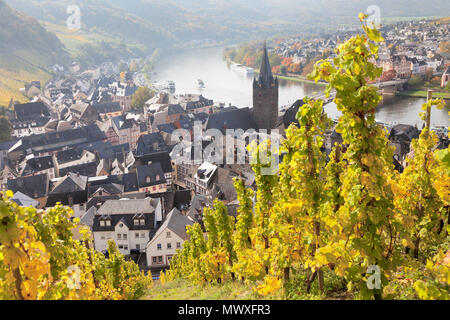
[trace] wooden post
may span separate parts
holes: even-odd
[[[430,127],[431,117],[431,106],[429,106],[427,107],[426,122],[426,126],[429,130]],[[434,92],[430,89],[428,89],[427,96],[427,102],[428,102],[432,100],[432,92]]]

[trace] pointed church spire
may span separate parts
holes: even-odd
[[[267,50],[266,40],[265,42],[264,40],[264,50],[262,62],[260,71],[259,80],[260,84],[263,85],[270,86],[273,82],[274,80],[270,64],[269,57]]]

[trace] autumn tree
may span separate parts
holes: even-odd
[[[136,91],[132,97],[132,104],[131,102],[132,109],[137,110],[142,110],[144,107],[146,102],[153,97],[154,97],[155,93],[150,89],[146,87],[139,87]]]
[[[11,134],[12,130],[11,125],[7,117],[3,116],[0,116],[0,142],[8,141],[11,140]]]

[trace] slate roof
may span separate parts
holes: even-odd
[[[14,194],[14,195],[10,200],[16,203],[20,206],[25,207],[31,207],[29,206],[36,208],[39,206],[39,202],[22,193],[19,191]]]
[[[124,187],[124,193],[137,192],[139,189],[138,183],[137,176],[135,172],[131,172],[133,173],[129,173],[120,175],[113,175],[100,179],[89,179],[89,185],[92,187],[98,185],[108,184],[112,183],[125,186]]]
[[[154,213],[148,214],[143,214],[145,221],[145,225],[141,225],[135,226],[133,220],[136,215],[135,213],[129,214],[124,214],[116,215],[118,214],[110,215],[100,215],[98,212],[94,217],[92,229],[95,232],[103,232],[114,231],[117,224],[121,222],[125,224],[131,231],[138,231],[149,230],[150,232],[154,231],[154,225],[155,217]],[[106,219],[111,219],[111,226],[100,226],[100,221]],[[109,200],[112,201],[127,201],[125,200]],[[99,210],[100,210],[104,207],[102,206]],[[104,205],[108,203],[106,201]]]
[[[32,119],[36,118],[45,117],[43,118],[49,117],[51,116],[48,108],[44,103],[39,101],[40,102],[34,102],[22,104],[16,104],[14,105],[14,109],[17,119],[22,120]]]
[[[23,151],[30,149],[39,148],[41,152],[60,148],[51,145],[71,146],[94,142],[107,139],[105,135],[96,124],[86,126],[60,132],[47,133],[25,137],[22,138],[22,145],[21,147]]]
[[[69,173],[68,175],[62,178],[55,183],[50,193],[48,194],[62,194],[73,193],[83,191],[85,191],[87,186],[87,177],[79,175],[73,173]]]
[[[258,129],[256,124],[252,116],[248,107],[244,108],[234,109],[211,114],[208,119],[206,125],[206,130],[211,129],[216,129],[220,130],[224,132],[228,129],[234,129],[232,130],[241,129],[246,131],[250,129]]]
[[[94,186],[90,185],[88,187],[88,197],[90,197],[96,193],[100,190],[104,190],[106,192],[111,195],[115,195],[122,194],[124,190],[124,186],[119,184],[111,183],[107,184],[95,185]]]
[[[90,177],[95,177],[97,174],[97,163],[95,162],[89,162],[91,163],[86,163],[72,166],[59,169],[59,174],[60,176],[64,176],[68,174],[68,173],[79,174],[83,176]]]
[[[285,113],[283,116],[283,122],[284,126],[286,129],[293,123],[299,126],[299,123],[296,117],[300,107],[303,106],[304,102],[302,98],[301,100],[297,100]]]
[[[22,169],[21,175],[30,175],[36,172],[47,170],[54,167],[53,160],[52,156],[45,156],[43,157],[32,158],[27,160],[26,161],[25,165]]]
[[[150,154],[155,152],[168,151],[169,149],[160,133],[150,133],[152,134],[148,134],[140,136],[137,143],[136,155],[138,156],[141,155]]]
[[[187,207],[190,205],[192,194],[190,190],[178,190],[174,192],[174,205],[177,209],[181,210],[182,208]]]
[[[142,188],[161,184],[166,183],[166,181],[162,167],[160,163],[153,163],[149,165],[137,167],[136,172],[137,177],[139,186],[139,188]]]
[[[181,114],[185,113],[185,111],[181,106],[180,104],[172,104],[168,105],[168,115]]]
[[[420,138],[419,137],[420,133],[418,129],[415,127],[410,125],[402,124],[396,124],[391,130],[389,135],[389,139],[391,139],[395,137],[402,141],[402,140],[406,142],[410,142],[414,139]]]
[[[170,173],[174,171],[172,166],[170,154],[166,151],[164,152],[159,152],[141,156],[139,157],[137,162],[141,164],[142,165],[147,165],[149,162],[154,163],[159,163],[161,166],[164,173]]]
[[[7,185],[7,189],[15,193],[20,192],[34,199],[41,198],[46,196],[48,191],[49,182],[47,174],[42,174],[38,175],[25,177],[21,177],[16,179],[8,180]]]
[[[136,199],[130,200],[126,199],[118,200],[109,200],[104,203],[97,213],[99,215],[108,215],[112,216],[114,215],[137,214],[147,214],[155,212],[155,208],[152,206],[151,199],[148,198],[144,199]]]
[[[172,232],[179,236],[182,240],[188,240],[189,237],[186,232],[186,227],[195,224],[192,220],[182,214],[178,209],[174,208],[167,216],[166,219],[154,236],[154,240],[156,238],[167,228]]]

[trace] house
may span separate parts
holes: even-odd
[[[213,185],[214,180],[218,171],[218,167],[215,165],[208,162],[204,162],[195,172],[194,175],[188,175],[186,178],[186,188],[193,190],[198,194],[208,196],[210,192]]]
[[[47,174],[50,180],[55,178],[55,168],[52,156],[35,157],[32,153],[31,155],[27,156],[25,160],[19,165],[20,170],[19,173],[22,176],[26,176],[40,174]]]
[[[17,142],[9,151],[8,156],[10,160],[15,161],[19,160],[20,158],[32,153],[37,154],[48,154],[53,151],[59,150],[65,147],[72,147],[81,145],[87,143],[91,143],[100,141],[105,142],[106,138],[105,134],[99,129],[97,125],[91,125],[64,131],[48,133],[24,137]]]
[[[410,151],[410,146],[413,139],[419,138],[420,132],[416,127],[409,125],[402,124],[398,124],[393,127],[390,132],[389,136],[389,140],[392,145],[396,147],[394,154],[399,162],[402,162]]]
[[[122,108],[119,102],[104,102],[100,103],[94,103],[92,106],[97,113],[102,117],[102,119],[112,118],[118,116],[122,116],[123,112]]]
[[[50,113],[50,108],[44,103],[41,101],[37,101],[39,102],[34,102],[22,104],[14,104],[14,110],[16,119],[21,120],[27,120],[39,118],[50,118],[51,114]]]
[[[206,130],[213,129],[220,130],[224,135],[227,129],[235,130],[240,129],[246,131],[250,129],[258,130],[256,123],[254,120],[249,108],[245,106],[245,108],[236,109],[232,109],[216,113],[211,114],[208,119],[206,123]]]
[[[12,130],[11,135],[13,137],[20,138],[26,136],[41,134],[46,132],[46,126],[49,122],[51,118],[40,117],[33,119],[25,119],[20,120],[18,119],[11,119],[10,121]]]
[[[49,185],[49,180],[47,174],[40,174],[40,175],[21,177],[14,179],[8,180],[7,185],[7,190],[10,190],[14,193],[20,192],[35,200],[39,202],[38,208],[40,209],[45,207],[47,205],[47,201]]]
[[[150,154],[169,150],[169,148],[165,142],[161,134],[157,132],[158,133],[153,133],[145,135],[140,136],[137,142],[137,147],[135,153],[137,157]]]
[[[48,195],[47,207],[52,207],[59,203],[63,205],[68,206],[74,211],[75,217],[81,217],[85,212],[85,205],[87,201],[87,181],[88,177],[73,173],[68,173],[67,175],[61,178],[57,178],[51,181],[52,186],[50,187],[50,191]]]
[[[174,208],[167,216],[165,221],[160,227],[152,239],[148,243],[146,246],[147,263],[149,268],[154,267],[168,266],[172,257],[176,254],[176,250],[181,250],[185,241],[189,240],[189,237],[186,232],[186,227],[194,224],[194,222],[189,218],[183,215],[178,209]]]
[[[138,123],[132,119],[125,119],[122,117],[113,117],[112,120],[112,127],[115,131],[119,138],[119,144],[123,144],[128,143],[132,149],[136,148],[137,142],[140,136],[140,127]]]
[[[70,111],[74,118],[80,122],[81,123],[86,125],[93,124],[96,122],[99,116],[97,112],[89,103],[81,102],[80,101],[75,104],[74,104],[70,107]]]
[[[169,153],[166,151],[162,152],[158,152],[146,155],[140,156],[137,159],[135,165],[138,166],[145,166],[150,165],[154,163],[159,163],[161,166],[164,173],[164,176],[166,180],[168,190],[170,190],[172,186],[173,180],[172,176],[174,171]]]
[[[132,97],[137,90],[138,88],[135,86],[127,84],[124,85],[120,83],[115,83],[113,86],[116,92],[114,96],[114,100],[115,102],[119,102],[124,112],[129,111],[131,108]]]
[[[109,240],[114,240],[119,250],[122,254],[129,255],[133,250],[144,251],[149,241],[153,236],[157,227],[157,222],[162,220],[162,208],[160,199],[151,199],[150,198],[133,200],[126,199],[116,200],[108,200],[97,210],[97,214],[94,216],[92,229],[94,236],[94,245],[96,250],[102,252],[106,252]]]
[[[140,166],[136,168],[136,172],[139,188],[139,192],[150,194],[156,194],[165,193],[167,190],[167,184],[164,173],[162,167],[160,163],[154,163],[144,166]]]

